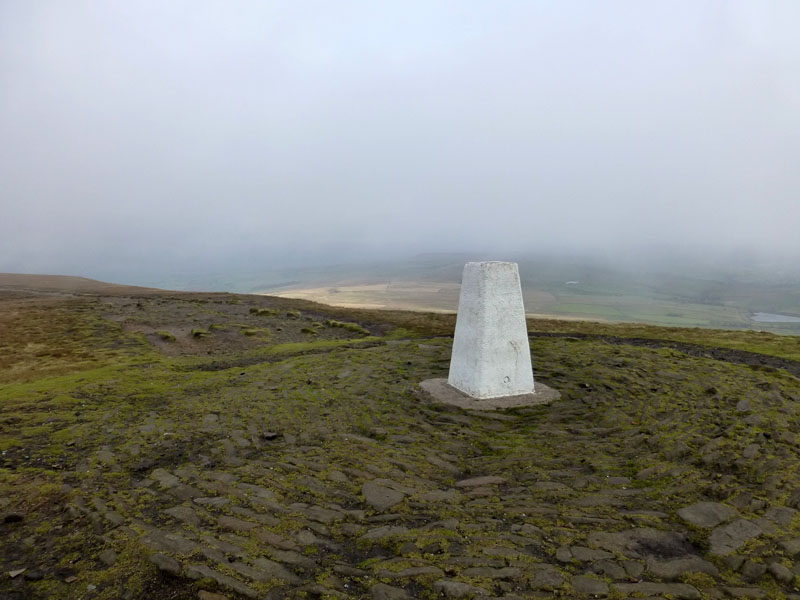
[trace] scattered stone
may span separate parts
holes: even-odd
[[[118,556],[114,550],[109,548],[105,550],[98,555],[98,559],[106,566],[111,566],[117,562]]]
[[[313,506],[306,509],[300,509],[299,512],[303,513],[309,518],[315,521],[326,524],[330,524],[336,521],[342,520],[344,518],[344,514],[338,511],[328,509],[318,506]]]
[[[180,500],[184,501],[203,496],[205,494],[198,489],[192,486],[184,484],[180,484],[169,489],[168,492],[173,496]]]
[[[276,496],[274,492],[267,488],[261,486],[245,483],[239,483],[238,488],[243,490],[259,498],[270,500],[275,500]]]
[[[403,501],[407,494],[403,492],[379,484],[374,481],[366,481],[362,487],[362,493],[367,503],[377,510],[383,511]]]
[[[763,422],[763,418],[758,414],[751,414],[743,420],[744,423],[752,427],[757,427]]]
[[[105,511],[102,515],[106,520],[110,522],[115,526],[119,526],[125,523],[125,518],[120,514],[114,511]]]
[[[538,590],[554,590],[562,586],[564,582],[564,577],[560,572],[553,568],[546,568],[535,571],[531,586],[531,587]],[[506,568],[504,569],[499,569],[496,571],[507,571],[513,568]],[[515,579],[519,576],[506,578]],[[514,570],[519,571],[519,569],[515,569]]]
[[[372,600],[411,600],[412,596],[407,593],[404,589],[381,583],[378,583],[370,588],[370,592]]]
[[[634,579],[639,579],[643,574],[645,569],[645,565],[640,562],[631,560],[622,560],[622,565],[626,572],[628,576]]]
[[[722,588],[727,594],[733,598],[745,598],[759,600],[767,598],[768,594],[765,590],[758,588],[727,587],[726,587]]]
[[[789,584],[793,583],[795,579],[795,575],[790,569],[778,562],[773,562],[768,567],[770,574],[778,581],[785,584]]]
[[[780,545],[787,554],[792,557],[800,553],[800,537],[781,541]]]
[[[769,507],[765,514],[765,518],[774,523],[787,527],[791,525],[797,511],[794,509],[786,507]]]
[[[328,479],[335,482],[344,484],[349,482],[347,475],[342,472],[337,470],[334,470],[328,473]]]
[[[113,452],[107,449],[97,451],[97,457],[100,462],[107,465],[113,464],[117,460]]]
[[[8,572],[9,577],[13,579],[27,571],[27,568],[21,568],[23,569],[13,570]]]
[[[559,562],[566,563],[572,562],[573,558],[572,554],[568,546],[560,546],[556,551],[556,558]]]
[[[336,564],[334,567],[334,572],[341,575],[349,577],[367,577],[370,575],[367,571],[347,565],[343,564]]]
[[[451,463],[444,460],[433,454],[426,455],[426,460],[432,464],[447,472],[451,474],[456,474],[460,471],[459,467]]]
[[[678,510],[678,516],[685,521],[699,527],[712,528],[728,520],[737,514],[736,510],[723,504],[714,502],[698,502]]]
[[[401,535],[408,532],[408,528],[401,526],[393,526],[387,525],[372,530],[361,536],[358,540],[377,540],[384,539],[389,537]]]
[[[514,567],[504,567],[500,568],[486,567],[474,567],[463,570],[462,574],[468,577],[485,577],[491,579],[518,579],[522,574],[521,569]]]
[[[607,583],[601,580],[587,576],[577,576],[572,579],[572,586],[577,593],[587,595],[594,597],[604,597],[608,595],[609,587]]]
[[[423,494],[419,497],[422,500],[430,502],[443,502],[456,500],[458,493],[455,489],[451,489],[447,490],[434,490]]]
[[[180,480],[169,472],[162,468],[157,468],[151,473],[150,477],[159,483],[162,488],[168,489],[180,484]]]
[[[705,573],[713,577],[719,577],[719,570],[711,563],[702,559],[698,556],[690,556],[690,557],[664,561],[653,558],[648,559],[647,564],[647,572],[658,578],[668,580],[675,580],[688,573]]]
[[[180,563],[174,558],[158,553],[149,556],[148,560],[157,566],[159,570],[163,571],[177,577],[180,576],[182,571]]]
[[[619,553],[630,558],[646,558],[653,556],[665,559],[683,557],[694,553],[694,548],[685,535],[671,531],[665,531],[649,528],[635,528],[617,532],[592,532],[587,539],[587,543],[591,546],[598,546],[612,553]]]
[[[749,399],[745,398],[739,401],[736,406],[736,412],[751,412],[751,404]]]
[[[766,573],[767,567],[763,563],[750,560],[746,560],[741,569],[741,573],[745,580],[752,582],[754,582],[761,578]]]
[[[260,581],[269,581],[273,579],[281,580],[293,584],[297,584],[303,581],[287,569],[282,565],[274,561],[264,558],[258,558],[253,561],[253,565],[259,570],[260,578],[256,577],[251,577],[255,580]],[[238,563],[233,563],[231,566],[236,569],[233,565]]]
[[[230,499],[225,497],[202,497],[193,499],[194,502],[203,506],[207,506],[220,507],[230,503]]]
[[[314,533],[308,530],[304,529],[296,533],[296,538],[299,543],[303,546],[307,546],[317,544],[318,540]]]
[[[614,580],[627,580],[629,576],[628,571],[614,561],[606,559],[606,560],[597,561],[591,565],[592,572],[602,575],[605,575]]]
[[[748,459],[752,459],[756,457],[760,451],[760,444],[749,444],[749,445],[745,447],[741,454],[743,458]]]
[[[175,553],[188,555],[198,548],[198,544],[192,541],[173,533],[167,533],[160,530],[152,529],[141,538],[142,543],[158,551],[174,552]]]
[[[266,548],[266,553],[272,558],[286,564],[309,569],[313,569],[318,566],[316,561],[295,551],[287,550],[281,550],[270,548]]]
[[[685,442],[681,440],[672,445],[669,449],[664,451],[664,457],[670,461],[678,461],[683,458],[690,455],[693,451],[691,447]],[[652,472],[648,473],[641,472],[637,473],[637,479],[644,479],[653,474]],[[647,475],[644,477],[640,476],[642,475]]]
[[[735,555],[729,555],[722,558],[722,563],[727,567],[734,571],[740,570],[743,564],[746,559],[743,556],[734,554]]]
[[[436,566],[419,566],[417,567],[410,567],[396,572],[383,569],[378,571],[378,577],[390,579],[426,577],[444,577],[444,572]]]
[[[299,598],[337,598],[341,600],[348,600],[352,597],[346,594],[326,585],[315,583],[311,583],[295,588]],[[276,588],[272,588],[271,592],[276,591]],[[274,599],[276,596],[272,596]]]
[[[697,589],[691,585],[679,583],[663,583],[642,582],[638,583],[617,583],[613,584],[614,590],[627,595],[662,596],[666,596],[681,600],[701,600],[701,595]]]
[[[200,520],[195,511],[188,507],[181,505],[164,510],[164,513],[177,519],[180,521],[196,526],[200,524]]]
[[[544,531],[540,528],[532,524],[528,523],[524,523],[519,527],[519,532],[526,535],[540,537],[544,535]]]
[[[238,532],[246,532],[259,527],[259,524],[229,516],[221,516],[218,521],[218,526],[222,529]]]
[[[483,553],[489,556],[493,556],[508,559],[520,559],[520,552],[514,548],[504,547],[496,547],[492,546],[483,549]]]
[[[606,551],[593,549],[581,546],[571,546],[570,550],[572,557],[582,562],[591,562],[599,560],[613,558],[614,555]]]
[[[405,556],[409,556],[413,554],[416,554],[420,552],[420,550],[418,546],[412,542],[405,542],[399,549],[397,553],[399,555]]]
[[[444,529],[454,531],[459,527],[459,521],[453,518],[440,521],[435,521],[428,524],[424,526],[423,530]],[[487,552],[488,548],[483,551]]]
[[[191,579],[196,579],[209,578],[216,582],[220,585],[231,589],[249,598],[257,598],[259,594],[255,590],[242,582],[232,577],[223,574],[203,564],[194,564],[186,567],[186,576]]]
[[[292,551],[298,551],[300,548],[297,544],[278,535],[266,529],[261,529],[253,533],[258,540],[276,548]]]
[[[572,491],[570,487],[564,484],[559,482],[549,481],[536,481],[531,485],[531,489],[535,491],[550,492],[568,492]]]
[[[224,595],[203,590],[198,590],[198,600],[228,600],[228,597]]]
[[[481,476],[463,480],[456,482],[455,487],[462,488],[478,487],[492,485],[500,485],[506,483],[507,481],[504,477],[488,475],[489,476]]]
[[[203,542],[229,555],[240,557],[245,554],[242,548],[224,540],[208,535],[201,535],[200,538]]]
[[[218,481],[224,483],[230,484],[235,482],[238,480],[237,476],[232,473],[224,471],[207,471],[203,473],[203,476],[211,480]]]
[[[793,508],[800,508],[800,487],[792,491],[786,503],[787,506]]]
[[[720,526],[713,530],[709,538],[710,547],[709,554],[718,556],[728,554],[736,550],[752,539],[762,534],[762,529],[754,523],[745,519],[740,518],[726,525]]]
[[[485,589],[462,582],[450,580],[439,580],[434,582],[433,586],[435,591],[449,598],[459,599],[464,598],[471,598],[480,595],[487,595],[488,593]]]

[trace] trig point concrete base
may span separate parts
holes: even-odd
[[[529,344],[517,264],[508,262],[475,262],[466,264],[463,273],[456,326],[448,380],[429,380],[422,383],[422,388],[437,400],[471,408],[496,408],[546,403],[560,395],[542,384],[534,385]]]

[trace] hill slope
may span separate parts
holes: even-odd
[[[554,597],[793,598],[800,536],[800,464],[795,433],[800,425],[800,365],[786,339],[775,335],[543,321],[529,322],[536,378],[562,391],[562,399],[549,406],[489,413],[435,405],[417,389],[419,380],[447,375],[454,316],[348,310],[277,298],[226,294],[142,293],[45,298],[0,292],[0,539],[0,595],[9,597],[196,598],[200,590],[237,598]]]
[[[0,273],[0,290],[12,291],[17,290],[45,293],[52,292],[109,294],[118,293],[134,293],[138,291],[154,291],[153,287],[149,288],[116,284],[104,282],[82,277],[55,275],[21,274],[10,273]]]

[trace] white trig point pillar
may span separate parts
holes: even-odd
[[[464,266],[448,382],[453,387],[474,398],[487,399],[534,393],[534,383],[528,337],[518,267],[515,262],[469,262]]]

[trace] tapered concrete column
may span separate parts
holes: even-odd
[[[474,262],[466,264],[463,273],[448,384],[474,398],[485,399],[534,393],[534,384],[523,302],[517,263],[508,262]]]

